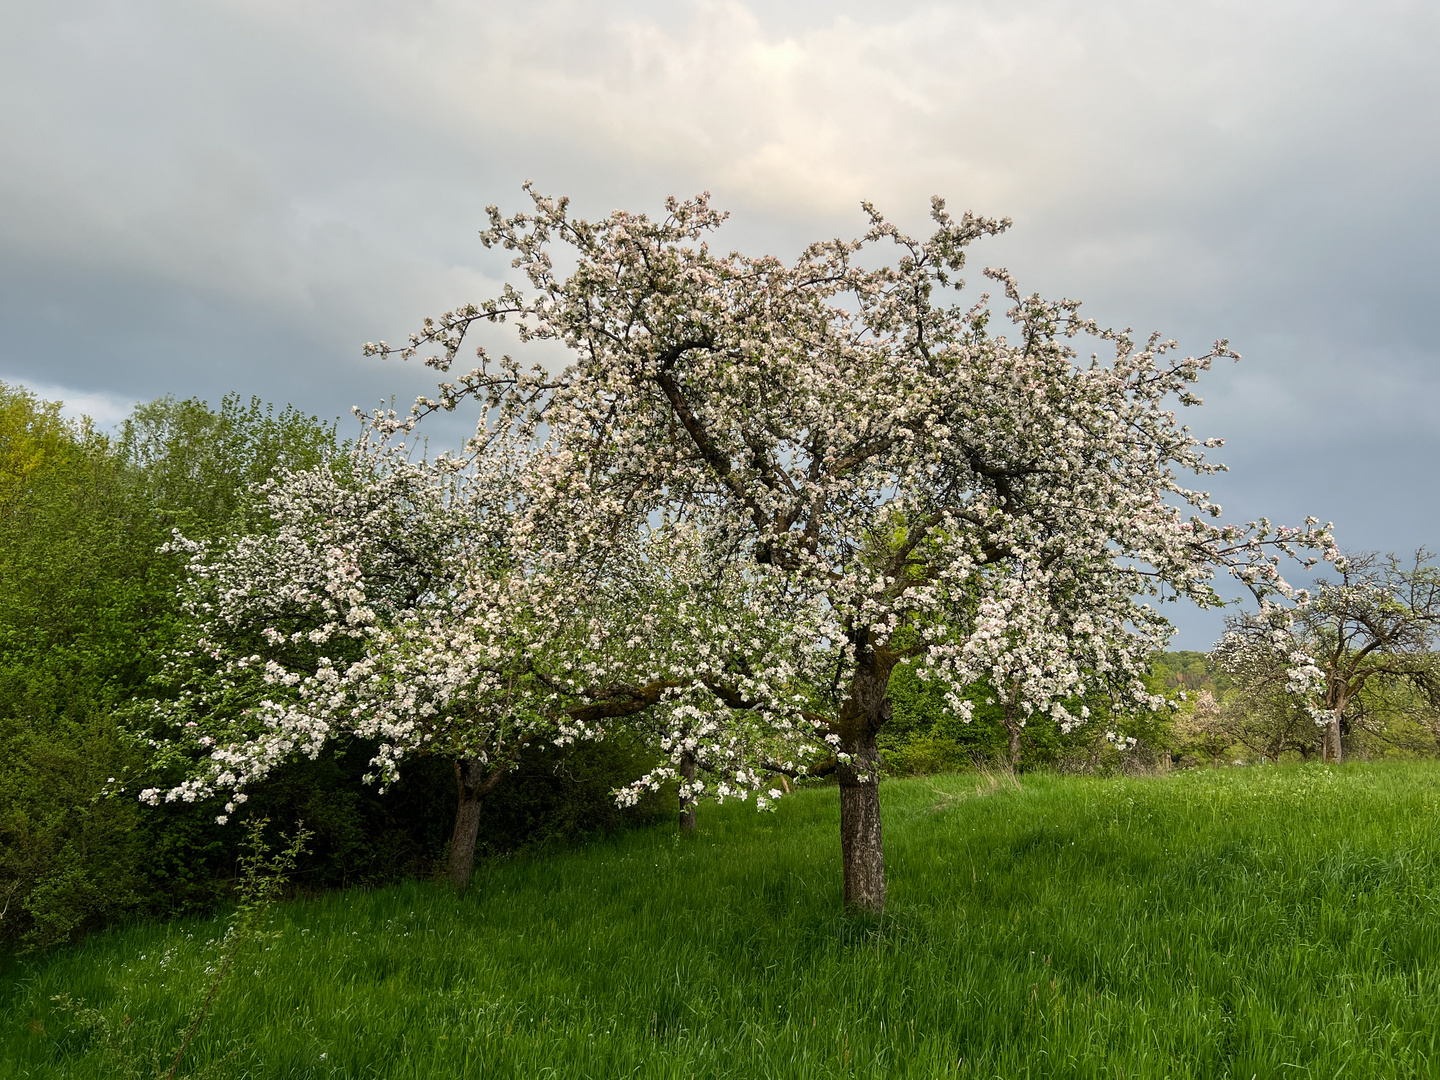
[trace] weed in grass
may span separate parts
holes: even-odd
[[[56,1013],[69,1016],[82,1036],[81,1045],[88,1043],[113,1077],[131,1080],[160,1077],[175,1080],[189,1048],[242,959],[272,936],[268,926],[275,904],[310,835],[301,823],[279,851],[272,855],[263,835],[269,819],[252,817],[247,823],[247,836],[242,845],[237,906],[221,938],[207,940],[202,951],[210,978],[204,994],[191,1012],[172,1055],[162,1052],[163,1040],[152,1040],[148,1048],[141,1047],[138,1031],[127,1008],[117,1026],[103,1011],[65,993],[52,995]],[[187,1075],[193,1078],[215,1075],[236,1055],[232,1052]],[[161,960],[164,967],[171,955],[168,951]]]

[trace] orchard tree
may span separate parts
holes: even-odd
[[[1233,619],[1218,649],[1228,670],[1253,681],[1269,669],[1272,683],[1284,677],[1286,694],[1306,707],[1323,730],[1322,753],[1325,761],[1341,762],[1364,690],[1404,691],[1433,708],[1440,704],[1440,671],[1434,652],[1440,629],[1440,572],[1431,562],[1432,554],[1420,548],[1409,562],[1372,552],[1349,554],[1335,564],[1337,578],[1318,580],[1311,593],[1294,610],[1272,610]]]
[[[1195,696],[1188,709],[1181,710],[1176,718],[1176,732],[1185,748],[1202,754],[1210,759],[1213,768],[1218,768],[1222,756],[1236,741],[1223,706],[1210,690],[1201,690]]]
[[[1239,744],[1273,761],[1293,749],[1307,759],[1316,747],[1327,715],[1317,703],[1322,694],[1323,674],[1294,634],[1296,609],[1262,604],[1257,612],[1235,615],[1227,620],[1228,632],[1211,655],[1232,681],[1232,691],[1221,701],[1209,700],[1210,709],[1194,708],[1192,730],[1212,751],[1218,738],[1226,744],[1220,750]],[[1308,597],[1298,596],[1301,605]]]
[[[980,672],[996,696],[1007,737],[1006,769],[1014,776],[1019,764],[1024,730],[1041,703],[1048,703],[1048,713],[1064,733],[1091,719],[1090,706],[1075,700],[1080,694],[1094,700],[1109,699],[1109,715],[1126,711],[1126,705],[1154,710],[1169,707],[1169,699],[1133,685],[1133,666],[1116,667],[1108,654],[1106,639],[1093,634],[1094,610],[1105,607],[1122,611],[1130,602],[1130,596],[1115,596],[1100,600],[1105,590],[1129,585],[1123,578],[1106,572],[1096,580],[1067,579],[1061,589],[1049,575],[1034,575],[1026,565],[1012,565],[997,580],[990,594],[980,599],[956,646],[965,669]],[[1134,609],[1131,619],[1151,641],[1165,640],[1166,626],[1153,609]],[[1134,747],[1135,740],[1111,731],[1108,739],[1122,749]]]
[[[179,783],[142,792],[142,801],[189,801],[227,795],[221,822],[247,799],[246,788],[298,753],[316,757],[328,740],[343,734],[376,741],[373,778],[392,782],[405,753],[421,749],[453,756],[459,799],[450,856],[457,885],[467,880],[481,800],[534,735],[535,720],[520,703],[511,623],[485,633],[483,600],[469,595],[470,579],[505,589],[503,503],[483,496],[500,488],[476,488],[446,462],[414,464],[387,447],[364,441],[349,458],[281,475],[263,488],[269,528],[209,542],[177,534],[170,547],[188,554],[186,641],[170,657],[166,676],[177,692],[156,707],[165,754],[189,773]]]
[[[482,802],[531,744],[603,738],[613,724],[654,708],[723,734],[692,754],[716,772],[713,794],[747,796],[764,782],[755,765],[785,740],[797,673],[775,664],[800,621],[793,596],[765,588],[766,575],[736,575],[736,561],[698,520],[645,524],[589,553],[578,552],[549,526],[569,516],[526,514],[536,453],[533,430],[491,432],[469,457],[411,461],[390,417],[381,415],[347,459],[284,474],[263,488],[270,527],[210,543],[177,536],[172,546],[189,554],[187,641],[170,658],[168,675],[177,692],[157,707],[160,759],[182,769],[180,781],[142,793],[148,803],[226,796],[221,822],[246,800],[246,788],[295,755],[317,756],[334,739],[359,737],[376,743],[372,780],[391,783],[408,755],[441,755],[454,761],[458,804],[450,848],[451,881],[462,890],[471,876]],[[747,654],[759,650],[770,662],[770,682],[747,673]],[[628,790],[657,786],[674,773],[661,766]],[[739,735],[748,725],[724,715],[737,705],[760,738]],[[707,787],[691,775],[681,797],[692,798]],[[746,645],[720,655],[714,640]]]
[[[712,250],[706,239],[724,220],[705,197],[668,203],[661,220],[618,211],[596,222],[572,217],[567,203],[531,192],[534,211],[506,217],[493,207],[483,243],[511,251],[520,276],[497,296],[426,321],[405,347],[369,344],[369,353],[415,357],[449,373],[476,322],[511,322],[523,343],[556,342],[570,354],[562,371],[478,352],[479,365],[442,383],[436,397],[419,400],[410,420],[472,400],[492,425],[545,425],[556,453],[535,459],[548,487],[582,503],[574,550],[586,551],[650,516],[705,516],[725,535],[741,538],[755,571],[778,574],[823,611],[824,676],[795,725],[810,723],[837,752],[845,900],[857,908],[880,911],[885,898],[876,737],[892,713],[886,689],[895,666],[907,658],[946,687],[952,707],[966,715],[965,687],[992,674],[994,652],[976,635],[1015,640],[1045,628],[1045,663],[1031,656],[1016,683],[1030,709],[1046,711],[1100,678],[1145,703],[1148,656],[1165,643],[1169,626],[1136,596],[1183,597],[1214,605],[1213,575],[1223,567],[1262,592],[1287,592],[1278,570],[1279,554],[1332,543],[1325,528],[1217,525],[1220,508],[1179,476],[1218,470],[1168,406],[1199,404],[1190,387],[1215,358],[1234,356],[1223,341],[1201,357],[1180,357],[1156,334],[1143,343],[1081,317],[1078,303],[1026,294],[1006,270],[984,271],[1009,301],[998,316],[987,294],[959,303],[966,247],[1009,223],[950,213],[933,201],[934,232],[921,240],[903,234],[866,204],[869,226],[861,239],[813,243],[794,262]],[[1112,356],[1081,360],[1072,343],[1083,335],[1102,342]],[[744,643],[717,642],[726,655]]]

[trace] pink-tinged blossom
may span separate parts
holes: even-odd
[[[1214,574],[1226,571],[1272,603],[1292,597],[1278,561],[1308,550],[1335,557],[1330,531],[1311,520],[1301,527],[1219,524],[1220,508],[1180,477],[1220,470],[1169,406],[1200,404],[1191,387],[1215,360],[1235,357],[1223,340],[1202,356],[1182,356],[1158,333],[1142,341],[1082,317],[1078,303],[1025,293],[1006,269],[983,271],[1006,300],[997,310],[987,293],[962,303],[960,273],[971,242],[1007,229],[1009,222],[949,214],[937,198],[931,237],[906,237],[867,204],[868,230],[859,240],[816,242],[791,262],[713,249],[706,240],[724,220],[705,198],[668,201],[662,219],[618,211],[597,222],[572,217],[567,202],[532,193],[533,211],[506,217],[493,207],[483,242],[512,252],[518,278],[493,298],[430,318],[405,346],[367,345],[367,353],[420,358],[448,379],[407,415],[376,418],[383,430],[409,434],[428,413],[474,403],[485,417],[467,453],[482,458],[500,433],[545,432],[547,452],[531,458],[524,476],[529,521],[516,521],[516,536],[551,534],[545,570],[560,581],[649,522],[696,523],[747,563],[747,581],[782,582],[815,646],[745,654],[745,676],[772,688],[819,671],[804,719],[818,750],[834,749],[843,793],[867,787],[852,821],[878,824],[875,734],[888,718],[885,687],[895,663],[913,660],[963,714],[965,688],[989,679],[1019,720],[1039,710],[1078,723],[1066,702],[1093,690],[1138,708],[1154,704],[1143,683],[1150,653],[1171,631],[1151,601],[1180,597],[1215,605]],[[680,729],[720,765],[753,713],[676,692],[664,730]],[[508,323],[522,342],[557,342],[571,362],[559,371],[478,351],[479,366],[454,374],[469,329],[477,322]],[[744,653],[733,627],[715,626],[710,652],[694,649],[695,674]],[[878,825],[862,824],[873,848],[857,903],[883,903],[878,867]],[[755,789],[749,772],[715,786],[720,797]],[[1074,344],[1094,340],[1111,355],[1081,358]]]

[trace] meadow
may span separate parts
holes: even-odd
[[[768,815],[741,804],[702,807],[695,837],[666,826],[632,831],[586,847],[486,863],[463,898],[425,881],[281,904],[269,943],[251,953],[222,991],[177,1075],[265,1078],[704,1077],[1371,1077],[1440,1075],[1440,764],[1415,762],[1183,771],[1158,778],[1114,779],[1028,775],[1017,785],[974,774],[890,781],[882,788],[891,901],[882,919],[842,912],[835,791],[800,790]],[[52,995],[70,994],[101,1010],[126,1046],[170,1050],[204,986],[224,917],[124,926],[37,958],[6,957],[0,979],[0,1075],[29,1078],[113,1078],[96,1036],[52,1004]]]

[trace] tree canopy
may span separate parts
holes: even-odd
[[[933,202],[934,233],[920,240],[903,234],[870,207],[863,237],[811,244],[794,262],[713,251],[707,238],[724,220],[705,197],[669,201],[660,220],[620,211],[595,222],[571,216],[567,202],[532,193],[533,211],[506,217],[493,207],[483,243],[512,251],[521,278],[490,299],[427,321],[402,349],[377,342],[368,351],[416,358],[450,373],[475,322],[510,322],[522,341],[562,343],[570,361],[560,372],[479,351],[479,366],[454,376],[392,427],[408,431],[428,413],[474,401],[483,417],[467,452],[481,459],[499,433],[544,431],[550,452],[536,456],[523,478],[533,520],[566,522],[565,551],[593,562],[648,520],[704,520],[753,578],[774,577],[823,615],[814,705],[795,714],[837,751],[847,902],[877,911],[885,903],[875,738],[890,716],[887,683],[898,662],[910,658],[965,712],[967,685],[987,677],[1024,712],[1045,711],[1071,721],[1064,700],[1098,686],[1117,700],[1151,701],[1142,677],[1170,627],[1146,596],[1216,603],[1213,574],[1229,570],[1260,595],[1288,595],[1278,559],[1305,547],[1334,554],[1327,528],[1218,524],[1220,508],[1180,478],[1218,469],[1169,406],[1199,404],[1190,387],[1215,359],[1234,356],[1223,341],[1202,357],[1180,356],[1158,333],[1142,342],[1081,317],[1078,303],[1026,294],[1003,268],[983,271],[1009,302],[998,316],[987,293],[962,303],[960,273],[971,242],[1007,228],[1009,222],[949,214],[941,200]],[[1072,343],[1087,336],[1112,353],[1083,360]]]

